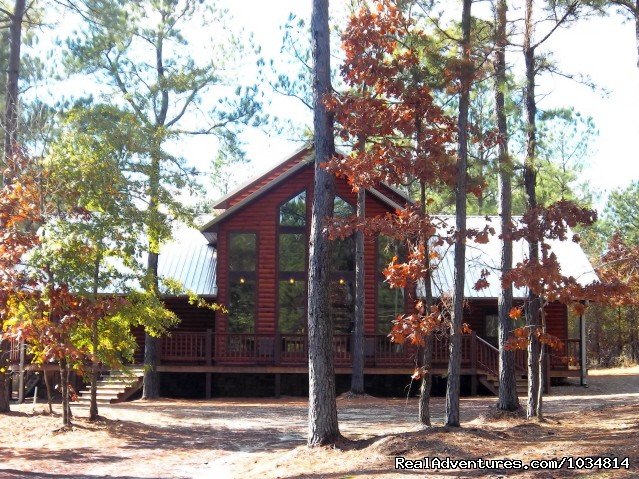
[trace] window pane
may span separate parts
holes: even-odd
[[[485,316],[485,331],[486,339],[493,344],[497,344],[499,318],[497,314],[490,314]]]
[[[302,333],[306,331],[307,322],[306,319],[306,281],[280,281],[278,290],[279,312],[279,331],[282,333]]]
[[[339,196],[335,196],[334,205],[334,217],[341,217],[353,215],[356,211],[354,207]]]
[[[331,281],[329,294],[330,296],[330,313],[334,326],[334,334],[351,334],[354,322],[354,283],[341,279],[343,280]]]
[[[378,236],[378,265],[381,271],[386,268],[391,261],[393,257],[397,256],[400,262],[406,259],[406,247],[404,243],[385,236]]]
[[[355,244],[353,236],[347,238],[334,240],[331,246],[331,271],[355,271]]]
[[[392,322],[398,315],[404,313],[404,290],[399,288],[392,288],[387,283],[380,281],[378,285],[377,306],[377,332],[387,334],[391,331]]]
[[[255,280],[246,278],[239,278],[238,280],[234,280],[230,282],[229,297],[228,331],[232,333],[249,333],[254,332],[256,311],[255,304]]]
[[[280,225],[285,226],[299,226],[301,227],[306,225],[306,192],[304,191],[280,207]]]
[[[252,233],[231,233],[229,237],[229,269],[232,271],[256,271],[256,235]]]
[[[306,258],[306,234],[279,234],[279,268],[280,272],[302,272],[305,270]]]
[[[498,342],[499,326],[499,318],[498,314],[487,314],[485,317],[485,339],[496,346]],[[516,320],[510,320],[512,329],[520,328],[525,326],[525,319],[522,315],[522,317]]]

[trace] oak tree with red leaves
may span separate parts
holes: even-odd
[[[419,183],[422,194],[420,205],[380,217],[366,219],[354,217],[336,219],[331,230],[332,236],[343,237],[362,230],[368,234],[383,235],[405,242],[407,249],[407,259],[394,258],[384,272],[391,287],[401,288],[413,286],[418,281],[424,284],[424,300],[417,303],[414,314],[400,315],[394,322],[391,339],[398,342],[408,341],[425,348],[424,358],[414,377],[423,379],[420,397],[420,422],[430,425],[428,401],[430,386],[430,347],[433,331],[442,325],[444,310],[434,303],[430,280],[431,262],[438,257],[431,249],[435,244],[455,243],[455,238],[462,238],[451,230],[448,238],[434,240],[438,232],[436,221],[427,213],[426,186],[456,185],[459,171],[454,159],[455,153],[453,146],[458,138],[459,127],[435,102],[428,70],[419,57],[432,40],[391,1],[385,0],[361,9],[351,17],[343,35],[344,64],[342,74],[345,82],[351,89],[349,93],[333,96],[327,103],[335,113],[342,140],[359,145],[348,155],[333,158],[327,167],[335,173],[346,178],[356,191],[384,182],[395,185],[404,185],[415,180]]]
[[[511,229],[512,241],[524,240],[539,247],[540,254],[535,256],[530,255],[503,276],[501,282],[528,289],[529,294],[522,308],[513,308],[510,312],[511,319],[517,319],[525,312],[527,317],[526,326],[514,330],[506,345],[507,349],[529,349],[529,380],[528,417],[543,418],[543,386],[545,382],[547,348],[560,349],[562,344],[558,338],[547,333],[545,318],[545,305],[551,302],[561,302],[576,311],[583,312],[583,301],[607,301],[608,294],[618,289],[618,285],[612,282],[595,281],[586,285],[581,284],[577,278],[563,275],[558,258],[551,248],[550,241],[579,241],[579,235],[571,233],[577,225],[588,226],[596,222],[596,212],[590,209],[581,207],[570,201],[562,200],[546,207],[540,207],[527,211],[518,225]],[[531,347],[534,343],[540,345],[538,353],[531,358]]]

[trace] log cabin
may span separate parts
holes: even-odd
[[[187,382],[195,382],[204,397],[220,394],[252,395],[261,393],[304,392],[308,368],[306,327],[308,242],[314,179],[313,151],[306,146],[266,172],[214,203],[215,215],[198,230],[188,230],[161,250],[159,268],[160,276],[174,278],[202,297],[225,306],[229,311],[222,313],[190,306],[185,297],[165,297],[166,304],[179,315],[181,322],[169,335],[161,339],[159,368],[163,395],[178,394]],[[418,290],[408,291],[389,288],[381,272],[396,252],[389,238],[366,236],[365,245],[365,374],[369,384],[407,384],[420,352],[414,346],[393,344],[387,336],[395,316],[411,309]],[[496,393],[498,385],[497,315],[498,279],[493,279],[487,289],[476,291],[473,287],[483,268],[496,272],[491,277],[499,278],[500,240],[495,236],[486,244],[468,244],[465,320],[472,332],[463,336],[462,372],[466,391]],[[336,375],[347,378],[351,370],[351,336],[354,314],[354,244],[352,237],[332,242],[330,301],[331,319],[334,324],[334,356]],[[571,318],[565,305],[553,302],[546,307],[547,330],[562,340],[562,350],[552,350],[546,363],[548,387],[552,378],[580,377],[584,384],[586,376],[585,317]],[[577,243],[552,244],[564,271],[586,284],[595,278],[588,260]],[[387,185],[366,189],[366,216],[375,216],[401,209],[410,201],[403,193]],[[356,195],[344,179],[336,179],[335,215],[349,215],[355,212]],[[433,276],[433,290],[442,294],[452,290],[453,254],[447,253]],[[448,342],[444,334],[435,339],[432,374],[441,379],[447,372]],[[526,379],[526,353],[515,353],[519,388],[524,391]],[[468,217],[468,227],[481,228],[490,218]],[[142,362],[145,336],[139,330],[137,361]],[[514,244],[515,263],[524,257],[524,243]],[[112,403],[127,396],[123,393],[102,398]],[[521,302],[527,291],[515,289],[514,296]],[[400,381],[383,382],[391,376]],[[499,226],[498,218],[493,218],[495,229]],[[403,386],[394,392],[401,396]]]

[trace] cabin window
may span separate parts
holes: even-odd
[[[354,302],[355,296],[354,281],[340,278],[331,280],[329,293],[330,311],[331,318],[334,326],[334,334],[349,334],[352,332],[354,323]]]
[[[280,207],[279,218],[279,222],[280,226],[299,227],[304,227],[306,224],[306,191],[303,191],[296,196],[285,203]]]
[[[485,339],[493,345],[497,345],[498,343],[499,318],[498,314],[489,314],[485,316]]]
[[[306,264],[306,233],[280,233],[279,238],[279,270],[282,272],[304,272]]]
[[[279,281],[278,293],[279,309],[279,332],[288,334],[301,333],[306,331],[306,281],[290,278],[289,280]]]
[[[230,233],[229,238],[229,298],[228,331],[232,333],[250,333],[254,332],[256,316],[256,276],[257,254],[257,239],[255,233]]]
[[[333,321],[335,334],[350,334],[354,326],[355,284],[355,239],[353,235],[346,238],[332,240],[331,248],[331,274],[329,294],[329,312]],[[355,207],[336,194],[334,202],[334,217],[346,217],[356,213]]]
[[[231,280],[229,294],[229,318],[228,331],[231,333],[254,333],[256,304],[255,303],[255,280],[247,278],[239,278],[236,280]]]
[[[485,337],[484,339],[495,346],[499,345],[498,344],[499,332],[499,317],[496,312],[492,314],[487,314],[485,317]],[[526,318],[522,317],[516,320],[513,320],[512,325],[512,329],[523,327],[525,326],[525,319]]]
[[[331,247],[331,270],[337,274],[340,272],[347,272],[351,273],[355,271],[355,244],[354,237],[352,236],[346,238],[333,240]]]
[[[376,329],[378,333],[387,334],[391,331],[392,322],[398,315],[403,313],[405,301],[403,288],[391,288],[389,284],[385,281],[385,277],[382,272],[392,260],[394,256],[402,257],[405,256],[400,246],[398,241],[382,235],[378,237],[377,243],[378,247],[377,253],[378,257],[377,296],[377,308]]]
[[[229,270],[239,272],[254,272],[256,268],[256,235],[253,233],[231,233],[229,240]]]
[[[306,280],[307,272],[307,225],[306,215],[307,211],[306,198],[306,192],[303,191],[280,206],[279,211],[278,238],[278,328],[279,332],[290,334],[302,333],[306,332],[307,286]]]
[[[355,214],[356,210],[352,205],[342,198],[336,194],[334,201],[334,212],[333,217],[344,217],[349,216]]]

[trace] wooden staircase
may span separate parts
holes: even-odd
[[[498,395],[499,387],[499,378],[493,374],[488,374],[486,375],[478,375],[478,381],[491,392],[496,395]],[[522,376],[518,374],[516,377],[516,382],[517,394],[520,396],[525,396],[527,393],[527,378]]]
[[[477,364],[477,380],[493,394],[498,395],[499,387],[499,352],[497,348],[475,334],[474,338],[475,342],[473,346],[475,352]],[[527,379],[527,374],[525,354],[515,354],[514,360],[515,364],[516,386],[518,395],[526,395],[528,386]]]
[[[113,370],[102,373],[97,383],[97,400],[98,404],[111,404],[125,401],[135,393],[142,387],[142,383],[144,371],[142,367],[133,367],[121,371]],[[89,404],[90,400],[90,386],[88,386],[78,393],[77,403],[82,404]]]

